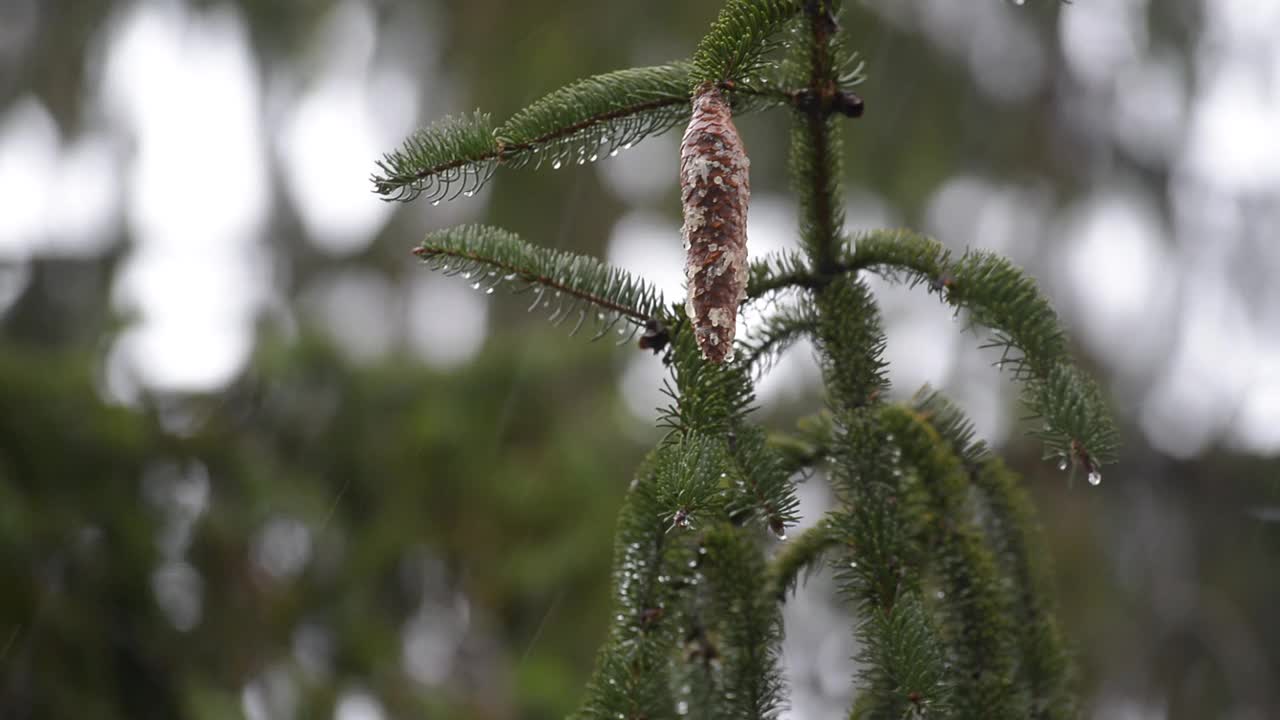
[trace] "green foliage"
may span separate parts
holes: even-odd
[[[376,192],[390,199],[409,201],[424,195],[434,203],[446,197],[451,199],[462,193],[474,193],[486,182],[499,158],[500,149],[493,135],[492,122],[489,115],[477,112],[473,115],[447,118],[417,132],[407,139],[399,151],[387,155],[377,164],[381,172],[372,177]]]
[[[671,582],[671,574],[679,572],[679,555],[668,551],[668,529],[662,519],[663,504],[658,500],[659,476],[673,471],[672,455],[682,455],[681,450],[666,446],[642,468],[622,510],[616,537],[614,582],[615,618],[609,639],[600,654],[596,671],[588,686],[587,698],[579,717],[605,720],[667,717],[674,703],[666,675],[670,653],[677,640],[673,622],[667,616],[667,609],[674,606],[678,591],[677,583]]]
[[[410,140],[410,149],[383,162],[396,171],[378,190],[427,188],[438,168],[467,167],[474,177],[487,177],[494,164],[585,162],[679,123],[687,115],[689,89],[711,83],[732,94],[738,113],[786,101],[793,109],[789,167],[800,204],[800,253],[784,252],[751,264],[747,297],[756,300],[790,287],[795,296],[768,314],[762,329],[723,364],[703,360],[681,306],[667,305],[650,286],[591,258],[532,247],[504,230],[474,225],[432,233],[416,252],[438,269],[475,277],[479,289],[509,281],[555,298],[553,320],[598,309],[602,335],[621,319],[646,330],[640,346],[662,352],[670,372],[660,422],[669,432],[645,462],[630,490],[615,535],[614,612],[580,715],[585,718],[775,718],[787,694],[777,665],[782,634],[780,605],[805,575],[828,559],[857,619],[861,683],[853,718],[972,718],[1069,717],[1069,666],[1052,616],[1030,505],[957,408],[926,387],[910,406],[886,405],[885,341],[876,302],[858,272],[870,271],[926,288],[995,333],[994,344],[1045,424],[1046,447],[1094,473],[1115,445],[1114,431],[1096,386],[1071,365],[1057,316],[1029,278],[1002,258],[976,251],[954,258],[939,243],[907,231],[879,231],[848,241],[843,230],[839,117],[860,115],[862,102],[848,92],[862,68],[839,34],[836,7],[822,1],[729,0],[689,62],[611,73],[572,84],[541,99],[487,136],[486,125],[450,126]],[[830,411],[804,420],[795,436],[772,435],[750,421],[755,394],[751,374],[802,337],[813,340],[823,371]],[[797,523],[794,476],[825,465],[839,506],[767,562],[766,529],[785,542],[787,526]],[[789,23],[795,39],[777,71],[765,59]]]
[[[660,293],[649,284],[591,257],[537,247],[502,229],[477,224],[450,228],[430,233],[414,251],[432,269],[473,281],[473,286],[488,293],[501,284],[511,285],[516,292],[531,292],[535,295],[528,311],[542,307],[550,311],[550,320],[557,326],[573,316],[572,334],[576,334],[590,315],[597,327],[596,338],[602,337],[623,319],[633,324],[632,335],[649,320],[657,317],[664,304]]]
[[[841,266],[853,269],[870,269],[914,285],[925,284],[958,310],[968,310],[974,323],[993,328],[995,335],[989,346],[1001,351],[999,366],[1011,370],[1015,378],[1025,383],[1023,398],[1036,417],[1042,417],[1045,425],[1035,433],[1046,443],[1046,457],[1059,457],[1083,468],[1087,474],[1097,473],[1101,464],[1111,461],[1119,441],[1104,399],[1096,384],[1070,363],[1064,335],[1055,312],[1030,278],[1005,259],[982,251],[968,251],[956,260],[938,241],[906,231],[881,231],[859,237],[854,252],[840,259]]]
[[[745,344],[746,350],[744,362],[759,375],[763,375],[774,361],[792,344],[804,338],[813,336],[817,328],[817,319],[805,306],[788,306],[774,312],[765,319],[764,324]]]
[[[767,594],[784,603],[789,594],[795,590],[803,576],[807,575],[815,569],[824,553],[836,546],[836,535],[826,522],[822,522],[803,533],[788,543],[782,548],[769,566],[767,590]]]
[[[801,0],[729,0],[694,53],[691,80],[693,86],[730,80],[743,80],[749,82],[760,77],[763,70],[762,56],[771,48],[769,41],[785,24],[801,11]]]
[[[495,132],[506,160],[520,158],[526,163],[534,157],[537,164],[548,163],[554,166],[571,162],[583,164],[627,148],[649,136],[663,133],[687,121],[689,114],[688,102],[689,64],[681,62],[658,66],[621,70],[577,81],[542,98],[517,113]]]
[[[723,688],[712,704],[713,717],[749,720],[769,720],[776,717],[784,707],[785,688],[779,664],[782,623],[780,608],[774,598],[761,591],[758,581],[766,572],[761,551],[742,533],[725,525],[707,534],[704,542],[706,575],[710,586],[709,612],[719,632]]]
[[[626,69],[582,79],[546,95],[520,111],[496,129],[486,114],[446,119],[416,132],[396,151],[385,156],[378,164],[380,172],[372,177],[376,192],[388,199],[410,201],[424,195],[434,202],[472,194],[487,182],[498,165],[513,167],[548,165],[556,169],[571,163],[582,165],[618,153],[651,136],[662,134],[688,120],[690,113],[689,92],[692,65],[686,61],[663,65]],[[768,108],[787,100],[783,94],[744,86],[732,94],[735,113],[744,113]]]

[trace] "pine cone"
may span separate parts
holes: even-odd
[[[739,135],[732,121],[730,106],[720,90],[713,86],[705,86],[694,93],[692,117],[681,144],[680,173],[684,222],[682,230],[687,257],[686,274],[688,293],[686,311],[693,325],[697,343],[705,359],[718,363],[732,359],[737,311],[745,297],[747,277],[746,225],[750,192],[748,173],[749,161]]]

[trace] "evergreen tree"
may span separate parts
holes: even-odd
[[[579,714],[584,718],[774,718],[786,705],[779,663],[782,603],[806,571],[829,561],[858,619],[854,631],[863,650],[853,717],[1065,718],[1075,715],[1068,660],[1055,621],[1031,502],[1016,478],[977,441],[959,409],[926,388],[907,404],[887,403],[883,334],[876,304],[861,276],[870,272],[924,289],[990,331],[1000,364],[1020,382],[1048,458],[1098,481],[1116,445],[1115,431],[1097,387],[1072,364],[1055,313],[1027,276],[1002,258],[974,250],[955,257],[934,240],[908,231],[878,231],[854,237],[843,230],[839,123],[863,111],[853,91],[862,69],[842,34],[835,0],[729,0],[690,60],[625,70],[577,81],[544,97],[497,127],[483,114],[445,120],[419,132],[380,163],[374,189],[386,198],[438,200],[476,191],[499,166],[584,164],[687,122],[700,97],[724,98],[734,115],[784,107],[793,115],[790,166],[801,211],[800,250],[754,260],[745,274],[745,302],[773,301],[763,330],[728,357],[699,348],[706,317],[691,318],[647,283],[589,257],[541,248],[497,227],[464,226],[431,233],[415,251],[432,268],[466,277],[486,291],[501,285],[534,295],[529,309],[546,308],[553,322],[592,327],[597,338],[614,331],[660,354],[671,372],[661,422],[671,431],[640,467],[620,515],[615,542],[613,623]],[[789,435],[768,432],[752,421],[754,375],[771,358],[799,338],[813,339],[823,368],[829,407]],[[795,475],[824,465],[840,500],[828,516],[770,557],[766,531],[783,539],[796,518]],[[704,244],[690,253],[691,294],[720,255]],[[686,187],[686,240],[690,231],[690,202],[712,204],[730,190]]]

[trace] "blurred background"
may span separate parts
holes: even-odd
[[[597,254],[655,280],[671,299],[682,297],[675,132],[583,168],[502,171],[482,193],[439,206],[383,204],[369,190],[373,162],[420,123],[480,106],[501,118],[578,76],[688,56],[719,3],[558,0],[0,0],[0,718],[218,719],[560,718],[576,706],[605,628],[613,521],[633,466],[660,435],[652,426],[663,368],[649,353],[573,338],[525,311],[527,298],[488,296],[417,266],[408,251],[426,230],[472,220],[501,224],[540,244]],[[1034,488],[1050,540],[1066,632],[1078,653],[1088,718],[1280,718],[1280,138],[1280,1],[1267,0],[1079,0],[1069,5],[982,0],[848,0],[844,25],[867,62],[866,117],[846,124],[847,214],[851,228],[913,226],[952,246],[1004,252],[1035,275],[1068,324],[1078,356],[1108,387],[1124,430],[1123,456],[1096,488],[1058,471],[1021,432],[1015,389],[937,299],[874,281],[887,322],[892,379],[901,397],[928,381],[953,395]],[[820,574],[786,608],[793,720],[841,718],[850,700],[850,620]],[[752,162],[751,252],[794,246],[795,203],[786,186],[786,112],[739,119]],[[822,405],[810,349],[791,350],[760,385],[760,421],[781,429]],[[807,523],[828,501],[820,475],[800,486]]]

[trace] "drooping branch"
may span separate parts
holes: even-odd
[[[769,597],[784,603],[788,594],[795,590],[802,577],[813,571],[826,553],[837,546],[837,538],[825,520],[808,529],[786,544],[769,565],[768,576],[765,593]]]
[[[958,718],[1025,718],[1025,698],[1014,685],[1014,629],[1010,622],[1009,599],[1003,589],[993,553],[986,546],[984,534],[974,521],[968,502],[969,480],[962,462],[924,415],[903,406],[891,405],[884,407],[879,416],[902,454],[903,465],[917,475],[926,499],[927,522],[921,527],[922,543],[927,549],[928,564],[940,578],[943,617],[950,645],[964,670],[955,677]]]
[[[748,295],[755,298],[784,287],[822,288],[842,277],[864,269],[913,286],[925,286],[958,311],[967,310],[972,323],[993,329],[993,340],[987,345],[1000,351],[999,365],[1024,384],[1023,401],[1045,425],[1033,433],[1044,441],[1047,455],[1084,470],[1092,483],[1100,479],[1100,466],[1111,459],[1119,439],[1101,390],[1073,364],[1058,316],[1032,279],[1005,259],[982,251],[968,251],[957,258],[935,239],[906,230],[883,230],[863,234],[834,253],[827,272],[808,270],[795,255],[783,254],[756,261],[751,270]]]

